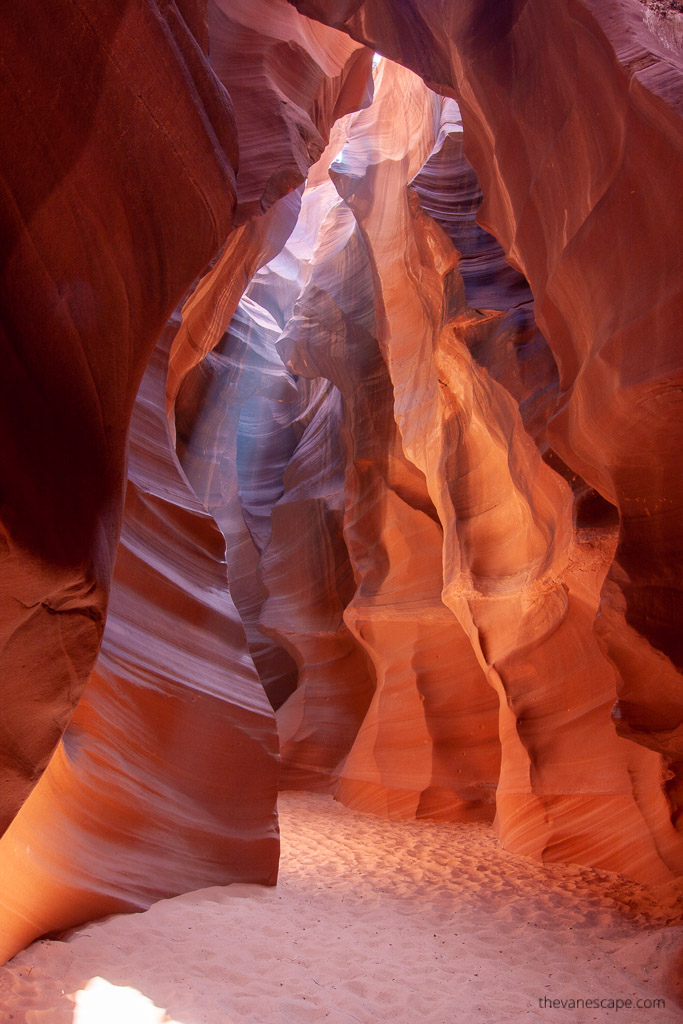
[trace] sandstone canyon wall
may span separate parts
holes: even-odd
[[[668,19],[637,0],[548,4],[533,0],[487,3],[472,0],[455,6],[434,0],[394,5],[381,0],[336,3],[332,0],[298,0],[298,9],[337,27],[417,72],[432,88],[457,97],[462,112],[468,154],[486,196],[478,218],[500,241],[509,261],[525,273],[533,291],[535,314],[559,367],[559,393],[549,427],[553,445],[562,460],[619,510],[619,543],[602,590],[596,632],[616,671],[618,698],[613,717],[620,734],[664,754],[668,764],[670,797],[677,813],[681,793],[680,730],[682,715],[680,677],[681,598],[680,579],[681,451],[680,414],[681,204],[677,199],[682,159],[680,18],[674,11]]]
[[[50,68],[59,38],[74,55],[58,106],[45,86],[32,93],[36,54],[27,52],[24,14],[3,14],[13,132],[7,136],[9,254],[2,285],[7,361],[3,490],[2,664],[6,824],[26,799],[0,844],[4,957],[43,932],[206,884],[277,877],[277,785],[322,789],[358,809],[400,817],[492,820],[507,848],[542,859],[579,861],[660,884],[683,868],[680,648],[681,360],[681,20],[634,0],[481,0],[213,1],[178,4],[136,0],[114,10],[82,1],[42,21],[35,41]],[[137,390],[128,446],[128,482],[103,646],[95,669],[121,516],[126,431]],[[87,72],[91,105],[82,103],[78,84]],[[370,82],[373,49],[397,62],[382,61]]]
[[[1,819],[3,831],[41,774],[82,693],[99,648],[121,515],[128,420],[144,367],[170,313],[230,231],[236,201],[235,175],[238,159],[234,114],[230,100],[213,76],[199,44],[175,5],[133,0],[124,3],[56,2],[45,12],[37,5],[6,6],[0,15],[4,119],[3,146],[2,419],[2,571],[0,586],[0,680],[3,696]]]
[[[613,526],[576,528],[587,514],[587,486],[568,470],[577,494],[551,464],[562,464],[548,444],[548,422],[557,404],[558,380],[545,340],[528,327],[528,288],[511,270],[501,273],[499,298],[511,305],[507,314],[468,305],[468,294],[482,302],[491,276],[470,266],[467,288],[452,243],[418,204],[430,202],[424,181],[433,178],[448,142],[456,167],[457,107],[433,95],[412,73],[382,64],[374,105],[349,121],[346,142],[329,170],[344,203],[327,215],[313,257],[313,272],[277,345],[293,371],[324,375],[338,385],[347,404],[346,447],[366,449],[347,482],[344,530],[358,587],[343,616],[373,661],[377,683],[370,709],[346,760],[338,766],[337,796],[357,807],[394,813],[470,815],[495,781],[498,832],[509,847],[547,859],[573,859],[661,880],[680,869],[680,844],[669,820],[660,757],[618,737],[609,716],[616,694],[616,675],[591,630],[616,538]],[[381,373],[388,393],[378,461],[403,470],[384,492],[370,474],[370,446],[362,428],[381,417]],[[289,724],[294,700],[305,707],[297,732],[311,745],[321,714],[299,689],[278,714]],[[365,362],[359,379],[352,374],[361,351],[367,361],[374,345],[379,361],[374,376]],[[500,779],[491,742],[499,729],[501,747]],[[365,386],[372,395],[372,410],[358,415]],[[492,735],[489,726],[495,692],[501,710]],[[264,611],[264,623],[272,630],[272,596]],[[362,274],[373,303],[363,309]],[[285,762],[298,756],[288,741],[282,751]],[[364,525],[363,502],[375,521]],[[363,467],[363,487],[357,487],[358,464]],[[372,304],[381,311],[380,325],[372,317]],[[496,255],[490,245],[484,262],[489,265]],[[389,438],[398,430],[399,452]]]
[[[184,119],[179,91],[197,89],[188,72],[176,70],[160,50],[156,58],[169,78],[165,109],[154,116],[174,123],[173,141],[194,170],[199,208],[165,209],[162,216],[152,202],[138,225],[147,217],[171,234],[173,246],[162,236],[126,240],[120,229],[112,244],[116,256],[151,263],[139,277],[118,282],[119,318],[134,317],[126,332],[116,320],[92,342],[104,378],[91,380],[86,357],[77,348],[89,395],[101,393],[117,409],[119,477],[107,479],[109,501],[115,511],[96,535],[79,533],[86,482],[97,491],[99,466],[95,460],[80,469],[83,480],[71,495],[60,495],[63,508],[72,508],[76,523],[44,553],[45,564],[61,562],[59,545],[76,536],[82,558],[100,556],[115,544],[119,527],[125,434],[136,384],[155,340],[160,339],[139,392],[129,438],[130,469],[106,635],[87,693],[45,773],[0,841],[4,958],[39,934],[115,910],[148,906],[151,900],[217,881],[276,881],[279,837],[275,809],[278,775],[276,721],[251,657],[244,627],[229,593],[224,535],[178,465],[168,411],[192,366],[219,342],[253,270],[279,250],[296,222],[298,196],[289,196],[324,149],[332,120],[369,98],[371,54],[344,36],[302,18],[286,3],[225,5],[233,27],[224,36],[220,5],[140,4],[139,20],[194,26],[219,72],[223,64],[234,72],[236,55],[248,45],[250,72],[260,68],[261,85],[254,104],[254,89],[231,83],[232,99],[194,38],[187,46],[196,65],[190,67],[225,119],[213,126],[201,107]],[[18,688],[7,705],[20,719],[18,738],[30,731],[43,762],[24,766],[34,783],[62,728],[68,722],[97,653],[97,637],[76,647],[77,665],[64,632],[56,651],[38,621],[33,650],[41,655],[40,671],[19,651],[19,669],[7,679]],[[166,304],[143,350],[130,355],[131,331],[136,328],[134,314],[125,305],[145,292]],[[130,155],[149,176],[136,201],[144,204],[147,189],[158,190],[170,207],[185,181],[158,157],[158,182],[153,167],[145,168],[145,138]],[[219,188],[192,132],[196,120],[232,157]],[[273,171],[234,115],[272,125]],[[40,705],[40,715],[50,720],[49,745],[31,713],[36,688],[59,690],[60,719]],[[94,6],[85,3],[77,24],[86,23],[106,67],[113,60],[105,25],[98,24]],[[112,559],[100,568],[99,619],[78,595],[72,595],[84,621],[102,624]],[[137,22],[122,26],[120,39],[129,63],[136,61],[147,43],[135,36]],[[67,409],[67,421],[77,434],[101,428],[97,406],[89,418]],[[106,175],[93,212],[86,189],[78,196],[86,214],[97,220],[110,202]],[[108,82],[113,104],[128,102],[138,80]],[[164,331],[162,323],[220,247],[221,251]],[[69,123],[81,109],[65,107],[65,140],[87,126]],[[171,263],[174,290],[152,278],[155,269]],[[60,435],[41,421],[42,444],[58,444]],[[63,38],[65,48],[72,21],[65,17],[49,44]],[[123,200],[136,183],[118,168]],[[99,137],[92,145],[104,161],[108,140]],[[80,239],[66,234],[63,248],[77,251]],[[135,227],[136,211],[124,207],[121,217]],[[61,213],[54,213],[53,235],[59,237]],[[79,178],[63,202],[74,204]],[[110,29],[118,41],[119,23],[112,13]],[[97,168],[85,168],[95,190]],[[90,249],[82,263],[98,267]],[[44,130],[46,115],[41,108],[35,116]],[[106,297],[97,315],[107,321]],[[27,669],[34,688],[22,688]],[[54,512],[47,494],[46,523]],[[154,303],[147,303],[145,317],[152,318]],[[137,354],[137,378],[129,366]],[[229,233],[237,209],[238,228]]]

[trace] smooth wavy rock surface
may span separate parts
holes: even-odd
[[[73,360],[92,400],[85,420],[76,402],[68,407],[68,428],[88,451],[90,422],[117,450],[79,465],[79,448],[63,440],[74,466],[62,486],[81,473],[72,500],[83,502],[70,529],[85,531],[72,545],[85,559],[96,538],[101,586],[90,607],[71,573],[69,601],[38,604],[56,632],[57,653],[36,634],[36,649],[50,667],[37,675],[44,690],[57,678],[66,691],[57,713],[47,700],[39,713],[50,723],[48,756],[76,703],[100,641],[111,546],[119,527],[125,431],[140,373],[169,313],[219,248],[223,248],[169,327],[138,395],[129,443],[129,477],[123,529],[101,658],[64,740],[42,781],[8,831],[0,850],[3,878],[9,883],[3,898],[3,955],[9,955],[32,937],[116,909],[146,906],[161,896],[216,882],[274,882],[277,872],[277,743],[273,713],[249,650],[243,623],[228,591],[228,577],[240,558],[234,549],[228,567],[224,544],[236,538],[230,523],[223,532],[184,474],[175,455],[175,399],[195,364],[219,343],[253,272],[280,250],[295,224],[300,202],[296,187],[325,144],[333,119],[369,98],[371,54],[345,36],[307,21],[285,3],[262,5],[247,49],[237,28],[229,34],[230,53],[205,4],[131,3],[120,16],[76,3],[59,30],[93,35],[92,52],[75,42],[77,57],[120,65],[121,75],[104,79],[112,101],[101,110],[75,107],[84,133],[92,112],[94,139],[55,216],[55,232],[69,204],[86,205],[100,166],[105,184],[91,217],[97,260],[85,245],[82,265],[99,279],[73,302],[75,316],[91,315],[87,294],[98,307],[91,351],[75,349]],[[281,168],[283,153],[297,173],[268,174],[259,186],[267,193],[252,207],[243,196],[266,168],[268,148],[250,149],[246,125],[251,117],[266,121],[279,102],[284,112],[271,138],[272,162]],[[233,81],[234,103],[206,61],[207,47],[219,64],[239,52],[244,74],[248,51],[263,70],[256,108],[250,108],[255,92]],[[78,246],[78,236],[66,231],[49,252],[56,264]],[[256,367],[242,376],[241,398],[247,403],[263,369],[256,349]],[[74,612],[61,622],[87,625],[93,636],[87,644],[60,626],[59,610]],[[70,299],[58,265],[54,275],[65,296],[52,314],[66,323]],[[237,189],[242,225],[231,233],[239,145],[242,180]],[[106,118],[131,139],[108,164],[108,151],[117,149]],[[98,506],[99,470],[107,474],[107,522]],[[28,78],[28,60],[15,37],[16,59]],[[102,344],[103,319],[116,342],[109,351]],[[38,773],[22,754],[21,768],[33,783]],[[138,104],[146,114],[138,126],[127,112]],[[159,86],[147,81],[157,63],[164,69]],[[18,690],[9,711],[35,696]],[[236,24],[248,16],[234,4],[229,7]],[[62,436],[41,423],[51,445]],[[209,498],[201,472],[195,476],[204,500]],[[33,117],[44,127],[46,114],[39,108]],[[287,375],[279,362],[279,376],[287,391]],[[248,595],[240,605],[248,624]],[[107,310],[109,279],[115,296]],[[286,656],[280,652],[279,688]],[[30,725],[40,740],[37,715]],[[148,203],[147,188],[161,195]],[[51,337],[57,359],[59,336]],[[201,43],[188,35],[191,23]],[[163,108],[159,89],[168,89]]]
[[[0,16],[3,127],[1,147],[3,249],[0,408],[3,441],[1,459],[0,683],[3,696],[0,795],[0,830],[5,828],[41,774],[82,693],[99,648],[120,521],[125,471],[125,438],[133,402],[149,354],[173,308],[230,231],[235,203],[236,137],[232,106],[209,68],[203,53],[175,5],[142,0],[121,3],[59,0],[48,11],[32,3],[5,6]]]
[[[370,102],[372,52],[342,34],[301,16],[284,0],[209,0],[210,62],[232,98],[235,108],[240,148],[240,164],[237,179],[238,201],[237,221],[260,214],[282,196],[305,182],[309,168],[323,154],[334,120]],[[264,146],[264,130],[268,132],[268,146]]]
[[[260,580],[259,553],[270,533],[269,512],[282,493],[282,473],[297,440],[286,408],[296,393],[277,355],[268,353],[286,315],[271,298],[272,316],[248,298],[237,304],[253,276],[287,246],[296,248],[306,236],[306,215],[296,186],[303,182],[312,160],[336,151],[334,141],[327,145],[334,121],[372,100],[371,51],[297,14],[284,0],[274,4],[209,4],[212,64],[234,99],[240,142],[239,219],[244,221],[228,239],[216,263],[198,285],[183,308],[182,323],[171,349],[167,402],[172,431],[179,424],[179,450],[185,469],[202,500],[216,517],[226,538],[231,591],[239,608],[262,682],[275,706],[292,690],[295,668],[284,649],[258,629],[257,622],[266,593]],[[287,286],[286,255],[278,257],[282,274],[271,268],[268,276]],[[270,124],[267,148],[254,126]]]
[[[277,871],[277,724],[285,786],[324,789],[355,808],[401,818],[494,819],[505,846],[544,861],[574,861],[661,884],[683,869],[682,513],[681,348],[683,109],[682,17],[641,0],[400,0],[127,0],[58,0],[46,13],[27,5],[0,14],[5,252],[2,280],[0,680],[3,686],[2,825],[25,803],[0,842],[4,956],[42,932],[191,888],[236,880],[274,882]],[[101,657],[95,670],[123,506],[127,435],[135,392],[124,521]],[[369,78],[373,50],[386,56],[374,74],[375,101]]]
[[[494,306],[509,306],[509,271],[501,273],[501,291],[492,310],[469,306],[455,248],[441,228],[419,207],[419,183],[432,172],[454,114],[452,100],[440,100],[409,72],[383,61],[377,74],[375,103],[348,121],[345,143],[329,169],[342,201],[328,211],[319,232],[308,282],[277,345],[293,372],[331,380],[342,392],[347,463],[343,531],[357,588],[343,613],[344,620],[371,659],[375,678],[374,696],[346,760],[337,767],[337,796],[355,806],[397,815],[483,815],[495,788],[498,832],[509,847],[548,860],[569,858],[661,881],[680,868],[680,852],[663,794],[661,757],[616,736],[610,713],[616,694],[615,671],[598,646],[592,626],[615,541],[613,528],[574,531],[572,488],[542,457],[556,373],[542,337],[531,338],[529,388],[520,374],[521,356],[501,361],[501,318]],[[329,681],[326,701],[307,698],[308,660],[305,681],[279,711],[285,763],[310,765],[340,688]],[[525,424],[520,410],[527,396],[536,408]],[[272,628],[273,590],[261,621]],[[514,291],[528,303],[527,284],[519,278]],[[495,754],[499,737],[502,757],[499,779]]]
[[[208,21],[211,65],[229,93],[236,118],[239,148],[236,221],[239,227],[230,235],[213,267],[203,277],[184,306],[181,326],[171,350],[168,391],[168,411],[173,430],[173,404],[184,376],[217,345],[253,275],[281,251],[293,229],[299,210],[296,191],[306,178],[310,167],[324,152],[335,120],[372,101],[371,52],[339,33],[301,16],[284,0],[208,0]],[[262,137],[267,125],[267,143]]]
[[[184,381],[176,406],[179,457],[192,487],[204,506],[210,511],[225,536],[230,590],[246,629],[250,650],[262,682],[273,703],[279,705],[294,687],[295,669],[283,649],[268,639],[256,626],[266,593],[260,579],[259,553],[270,535],[269,511],[282,494],[282,473],[297,438],[289,425],[291,404],[297,399],[296,386],[274,350],[280,328],[269,313],[245,296],[219,344]]]
[[[315,380],[309,388],[305,379],[300,384],[300,421],[304,431],[284,473],[284,493],[272,511],[272,536],[262,558],[262,572],[268,595],[259,620],[261,628],[288,650],[298,666],[297,690],[277,712],[282,762],[282,786],[328,789],[331,777],[353,742],[373,691],[373,679],[366,660],[344,622],[344,610],[353,593],[354,582],[343,532],[344,466],[341,395],[328,381]]]
[[[422,474],[405,458],[394,420],[391,382],[378,345],[371,261],[350,207],[338,200],[322,223],[313,255],[311,277],[277,346],[293,371],[330,380],[343,402],[330,435],[343,437],[342,478],[336,488],[326,487],[328,520],[333,506],[342,520],[336,556],[325,561],[338,569],[330,583],[330,617],[339,638],[347,637],[334,662],[307,655],[300,636],[297,643],[303,668],[296,693],[278,713],[285,770],[330,766],[338,779],[335,794],[350,806],[399,817],[432,816],[464,820],[493,814],[493,794],[498,776],[497,703],[454,616],[441,602],[441,531]],[[307,588],[316,587],[317,600],[298,600],[296,607],[318,643],[323,626],[312,617],[326,606],[320,590],[326,574],[322,566],[314,568]],[[341,747],[330,742],[331,723],[352,722],[356,715],[355,735]],[[305,493],[306,469],[316,464],[301,443],[295,492]],[[296,616],[281,584],[280,621],[291,621]],[[271,585],[271,598],[263,612],[268,624],[279,617]],[[287,492],[272,516],[275,524],[293,498]],[[372,674],[363,673],[359,647],[371,664]],[[342,570],[349,561],[353,574],[342,587]],[[344,678],[356,681],[356,699],[348,682],[340,685]],[[263,559],[267,566],[273,558],[272,545]]]
[[[282,762],[282,787],[329,788],[333,775],[355,739],[375,686],[369,662],[344,622],[344,611],[354,592],[354,579],[343,531],[344,522],[346,446],[342,395],[331,381],[296,364],[291,367],[297,381],[297,401],[291,409],[288,422],[295,441],[280,469],[281,493],[269,509],[271,532],[261,551],[260,568],[267,596],[257,621],[260,629],[289,652],[297,667],[296,691],[277,712]],[[322,224],[339,199],[326,170],[342,144],[347,117],[336,124],[326,151],[311,170],[297,227],[282,254],[254,278],[249,293],[270,307],[283,327],[316,268],[315,245]],[[326,323],[323,338],[329,340]]]
[[[680,799],[681,725],[680,645],[681,597],[681,355],[678,340],[682,281],[679,266],[682,206],[676,201],[683,164],[683,135],[680,111],[682,57],[653,11],[632,0],[565,0],[554,5],[528,0],[502,5],[476,0],[449,6],[430,0],[393,5],[381,0],[345,3],[299,0],[298,9],[344,30],[389,57],[411,67],[430,85],[459,100],[469,157],[485,195],[478,219],[497,237],[509,261],[526,275],[533,293],[536,318],[557,363],[560,388],[548,431],[552,446],[567,466],[619,510],[620,527],[616,552],[600,589],[578,609],[563,586],[514,615],[514,635],[527,633],[529,645],[551,645],[561,622],[569,640],[572,605],[587,628],[591,620],[611,666],[594,650],[594,668],[574,679],[580,690],[599,676],[601,716],[608,710],[616,686],[615,720],[620,734],[664,755],[668,769],[655,780],[657,793],[665,780],[675,812]],[[458,566],[462,544],[476,552],[475,576],[489,577],[495,564],[512,578],[527,565],[540,582],[566,550],[568,522],[556,480],[554,496],[534,527],[517,508],[498,543],[482,546],[464,500],[465,522],[445,560]],[[482,658],[501,679],[510,672],[515,642],[510,635],[493,644],[494,631],[469,600],[468,574],[447,585],[446,599],[465,622],[471,614],[474,644],[483,639]],[[412,441],[401,380],[409,396],[406,354],[396,352],[397,418],[407,442],[422,461],[429,455],[419,432]],[[368,177],[362,164],[346,169],[344,186],[366,219]],[[523,694],[539,667],[524,682],[502,683],[508,705],[517,703],[512,730],[534,713]],[[441,357],[444,382],[459,365],[445,349]],[[531,806],[523,799],[509,817],[523,823]],[[550,851],[568,851],[564,841],[547,836],[543,843]],[[515,549],[521,531],[526,537],[521,562]],[[387,275],[383,298],[397,286]],[[375,189],[381,171],[369,163]],[[482,460],[478,445],[467,458]],[[622,815],[614,803],[614,829]],[[477,582],[473,601],[482,609]],[[567,824],[574,813],[566,803]]]
[[[245,881],[275,884],[279,846],[275,805],[278,767],[275,720],[249,652],[242,622],[228,592],[224,536],[190,486],[173,452],[165,410],[168,341],[156,351],[142,383],[131,426],[128,490],[105,637],[97,667],[60,746],[36,788],[0,843],[5,890],[0,900],[3,917],[2,958],[39,935],[117,910],[146,908],[154,900],[209,884]]]

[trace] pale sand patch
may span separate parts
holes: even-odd
[[[369,1024],[373,1022],[444,1024],[610,1021],[673,1024],[683,1017],[673,991],[676,966],[683,964],[683,885],[676,883],[655,893],[615,875],[574,867],[546,867],[502,851],[489,826],[393,822],[352,812],[324,796],[288,792],[281,797],[282,857],[280,881],[275,890],[244,885],[207,889],[158,903],[146,913],[111,918],[75,930],[67,941],[38,941],[0,972],[0,1020],[5,1024],[148,1024],[170,1019],[179,1024]],[[538,1006],[543,998],[666,999],[665,1009],[549,1009]]]

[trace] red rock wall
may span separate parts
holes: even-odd
[[[122,3],[59,0],[47,10],[37,4],[5,5],[0,17],[3,128],[1,145],[3,245],[0,410],[3,441],[1,463],[0,683],[3,695],[3,741],[0,753],[0,830],[5,828],[41,774],[82,693],[99,649],[121,512],[125,467],[125,438],[134,398],[149,354],[174,306],[231,230],[235,201],[235,121],[230,101],[210,71],[199,46],[174,5],[137,0]]]
[[[297,0],[298,9],[332,24],[419,73],[428,84],[459,99],[470,158],[486,196],[478,218],[499,240],[509,260],[526,274],[534,294],[536,317],[558,364],[559,394],[549,429],[552,445],[569,467],[619,510],[619,544],[601,592],[596,632],[615,669],[618,698],[613,717],[620,734],[664,754],[671,776],[667,787],[677,815],[681,797],[680,768],[681,505],[680,362],[677,324],[681,306],[681,204],[675,201],[682,169],[681,60],[674,13],[661,17],[635,0],[567,0],[550,6],[539,0],[515,0],[505,4],[476,0],[446,6],[433,0],[395,5],[382,0]]]
[[[660,883],[681,870],[681,599],[680,269],[682,137],[679,23],[634,0],[462,0],[345,0],[131,1],[115,6],[82,0],[36,13],[28,8],[0,15],[8,131],[2,136],[7,254],[2,280],[3,574],[0,584],[0,680],[3,686],[2,798],[7,824],[43,771],[77,704],[73,720],[43,777],[0,842],[5,957],[40,933],[188,888],[233,880],[274,881],[277,868],[275,713],[281,741],[284,784],[327,788],[350,805],[380,813],[468,820],[492,817],[507,847],[545,860],[575,860]],[[122,506],[126,434],[136,391],[153,345],[160,338],[133,416],[124,524],[101,659],[79,704],[101,637]],[[418,72],[381,64],[375,104],[365,111],[372,48]],[[182,318],[163,326],[183,295]],[[297,189],[320,154],[300,201]]]
[[[279,845],[275,803],[277,783],[277,739],[273,714],[248,651],[244,628],[228,591],[224,537],[191,488],[172,449],[165,412],[168,338],[158,346],[142,382],[131,425],[128,488],[105,637],[97,666],[54,758],[0,843],[5,889],[2,900],[4,957],[41,933],[116,911],[145,908],[156,899],[205,886],[236,881],[275,883]]]
[[[373,107],[350,118],[345,144],[330,170],[344,204],[327,214],[312,259],[312,274],[278,345],[294,372],[326,375],[340,387],[348,406],[346,450],[362,446],[362,487],[352,474],[347,480],[344,530],[358,588],[343,617],[373,659],[377,684],[371,707],[339,775],[337,795],[355,806],[396,814],[436,813],[458,817],[484,812],[481,797],[497,784],[495,745],[499,730],[502,755],[496,798],[498,832],[509,847],[545,859],[572,859],[661,881],[680,868],[680,850],[663,796],[661,758],[618,737],[609,715],[616,695],[616,674],[599,647],[591,627],[616,538],[612,527],[575,530],[572,489],[551,465],[558,460],[548,445],[547,427],[557,393],[557,375],[543,338],[529,329],[511,335],[510,316],[469,305],[455,250],[446,236],[418,205],[420,185],[437,167],[454,118],[451,101],[441,101],[408,71],[382,64]],[[375,461],[393,468],[381,484],[373,478],[368,426],[382,409],[377,372],[388,386],[382,429],[376,431]],[[529,302],[526,283],[507,270],[499,278],[498,305]],[[304,699],[299,733],[312,743],[320,713]],[[487,295],[473,268],[468,268],[471,297]],[[368,372],[375,331],[378,370]],[[441,178],[444,204],[455,183]],[[579,498],[587,497],[584,482],[574,479]],[[369,307],[361,305],[363,273]],[[286,721],[293,698],[278,713]],[[362,403],[365,386],[373,400]],[[372,305],[381,312],[375,327]]]
[[[115,909],[146,906],[158,897],[200,886],[237,880],[275,882],[279,845],[275,807],[278,771],[274,716],[252,659],[242,621],[229,594],[224,535],[190,484],[174,452],[175,399],[193,365],[219,342],[253,271],[281,248],[296,219],[297,196],[278,200],[302,181],[309,163],[324,148],[331,119],[367,97],[370,55],[345,37],[300,18],[284,1],[262,7],[259,30],[250,34],[250,54],[265,68],[260,119],[267,120],[272,99],[282,93],[281,69],[307,82],[301,108],[288,104],[271,138],[276,164],[285,150],[296,172],[266,179],[267,198],[240,213],[243,225],[231,234],[238,141],[232,102],[173,4],[130,4],[116,17],[85,3],[74,18],[87,40],[93,24],[94,48],[81,52],[75,37],[74,79],[99,51],[106,74],[112,57],[108,28],[121,49],[122,74],[106,79],[112,106],[93,111],[92,165],[75,177],[55,219],[47,251],[61,275],[80,243],[77,235],[58,236],[65,205],[81,202],[83,220],[103,218],[100,247],[86,250],[81,262],[91,276],[109,273],[73,302],[74,315],[86,317],[90,300],[107,329],[108,348],[97,331],[85,346],[75,337],[71,387],[83,378],[93,405],[86,419],[79,407],[68,407],[68,428],[88,448],[90,429],[107,432],[114,451],[82,465],[69,437],[39,421],[35,433],[43,447],[62,443],[76,464],[61,486],[80,473],[79,486],[61,504],[75,513],[71,531],[45,551],[47,576],[75,536],[74,551],[86,560],[95,551],[100,589],[91,609],[73,580],[64,609],[73,611],[74,637],[58,621],[48,601],[38,607],[57,628],[57,649],[36,616],[34,642],[42,661],[37,678],[43,691],[61,686],[58,720],[49,701],[41,712],[51,723],[49,748],[32,718],[32,744],[43,743],[41,764],[20,763],[33,784],[73,710],[97,652],[120,512],[125,434],[135,389],[151,347],[173,306],[226,239],[220,254],[184,306],[182,323],[170,322],[138,394],[129,447],[129,477],[122,535],[102,653],[73,721],[37,787],[0,842],[1,874],[9,884],[1,898],[4,958],[47,929],[61,928]],[[130,172],[109,158],[117,139],[109,138],[109,116],[118,130],[136,130],[125,159],[137,161]],[[33,708],[36,693],[21,691],[22,675],[15,672],[18,737],[30,729],[21,701]],[[247,181],[257,155],[246,139],[239,141],[241,173]],[[158,64],[168,93],[165,108],[145,69]],[[123,104],[143,106],[146,118],[140,127],[117,114]],[[184,10],[206,43],[209,39],[201,5]],[[106,476],[108,520],[97,504],[100,469]],[[51,336],[55,360],[41,372],[54,378],[61,355],[58,336]],[[52,48],[74,28],[67,18],[53,28]],[[250,90],[233,88],[242,123]],[[44,292],[53,317],[63,320],[66,306]],[[94,634],[87,645],[74,628],[84,620]],[[219,35],[210,44],[217,61],[227,53]],[[271,24],[283,51],[273,61]],[[44,131],[46,112],[39,107],[33,116]],[[159,190],[161,206],[148,199],[147,190]],[[156,36],[180,49],[165,53]],[[301,35],[301,46],[289,47],[291,32]],[[167,140],[157,122],[174,124]],[[90,534],[77,533],[91,515]],[[209,500],[200,473],[196,484]],[[21,236],[26,250],[37,241]],[[230,16],[245,17],[233,3]],[[107,186],[98,192],[98,170]],[[267,210],[257,222],[244,218]],[[106,286],[115,292],[108,309]],[[94,492],[83,497],[86,480]]]

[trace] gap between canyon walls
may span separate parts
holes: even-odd
[[[679,227],[662,198],[680,170],[680,120],[671,105],[679,68],[630,2],[496,5],[468,2],[447,13],[438,3],[368,3],[296,5],[330,29],[281,0],[208,4],[211,65],[230,96],[239,151],[234,228],[195,285],[209,252],[178,276],[187,295],[167,324],[139,389],[131,426],[128,489],[103,647],[83,699],[47,770],[0,844],[6,956],[43,932],[204,885],[240,880],[273,883],[277,873],[278,723],[282,786],[322,789],[355,808],[405,818],[492,820],[507,848],[542,859],[577,861],[660,883],[681,871],[681,840],[670,819],[677,806],[681,701],[675,649],[676,481],[680,479],[673,386],[672,254]],[[636,279],[628,274],[629,237],[637,232],[651,261]],[[475,223],[482,193],[464,151],[461,110],[468,153],[487,194],[479,215],[506,250]],[[381,61],[371,107],[369,77],[373,49],[415,69]],[[636,327],[647,320],[653,357],[643,366]],[[634,182],[642,200],[614,225]],[[86,656],[77,672],[81,686],[90,667]],[[655,159],[636,150],[644,136]]]

